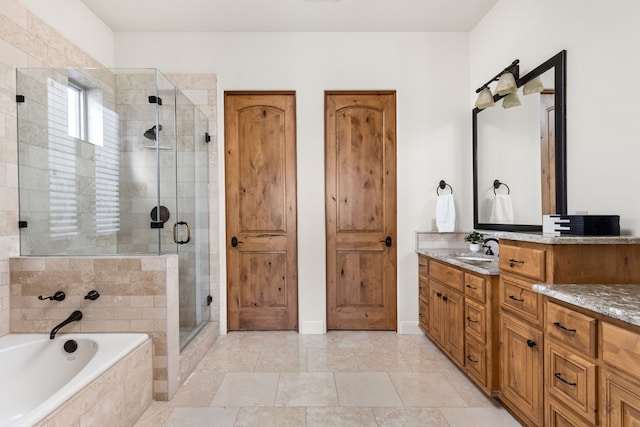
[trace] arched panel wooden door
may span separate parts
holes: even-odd
[[[325,147],[327,278],[327,329],[396,330],[397,317],[396,274],[396,135],[395,92],[325,92]]]
[[[225,140],[227,263],[228,330],[298,330],[297,292],[297,219],[296,186],[295,92],[225,92]]]

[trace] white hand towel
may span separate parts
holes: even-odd
[[[452,193],[447,195],[441,195],[437,197],[436,210],[436,224],[439,232],[453,232],[455,228],[455,207]]]
[[[495,223],[512,224],[514,221],[514,216],[512,202],[510,196],[506,194],[497,194],[494,196],[490,218],[490,222]]]

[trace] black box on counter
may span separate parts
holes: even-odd
[[[620,215],[543,215],[543,234],[559,236],[620,236]]]

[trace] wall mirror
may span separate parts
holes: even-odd
[[[542,214],[566,214],[567,207],[566,174],[566,51],[563,50],[528,73],[517,79],[519,105],[506,109],[502,107],[502,96],[494,95],[496,106],[482,110],[475,108],[473,112],[473,167],[474,201],[474,229],[516,231],[542,231]],[[532,93],[524,95],[522,90],[542,81],[542,87]]]

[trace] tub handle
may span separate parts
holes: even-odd
[[[64,300],[66,295],[63,291],[56,291],[54,295],[45,297],[41,295],[37,297],[40,300],[49,300],[62,301]]]

